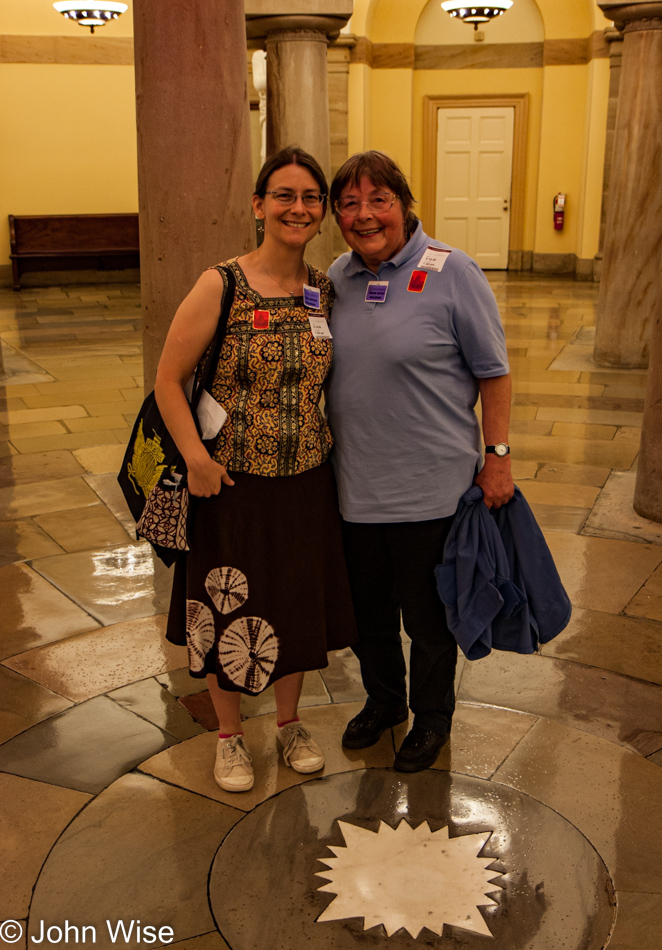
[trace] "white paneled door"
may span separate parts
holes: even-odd
[[[438,109],[435,238],[463,250],[476,260],[483,269],[507,269],[508,263],[514,112],[514,107]]]

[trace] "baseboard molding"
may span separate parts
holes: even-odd
[[[599,275],[593,258],[587,259],[578,258],[576,254],[558,254],[533,252],[532,271],[537,274],[546,275],[570,276],[582,281],[599,281]]]
[[[140,283],[140,268],[126,268],[119,270],[100,270],[92,269],[74,270],[32,271],[21,275],[21,288],[87,284],[93,285],[115,283]],[[12,265],[0,265],[0,287],[13,287]]]

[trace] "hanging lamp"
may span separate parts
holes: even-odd
[[[128,9],[128,4],[121,2],[112,2],[112,0],[105,0],[89,3],[85,0],[59,0],[53,4],[54,8],[66,18],[72,20],[82,26],[89,27],[93,34],[95,27],[103,26],[117,18]]]
[[[444,0],[441,4],[443,10],[453,17],[457,17],[466,23],[473,24],[474,30],[478,29],[479,24],[485,23],[501,15],[512,7],[514,0],[495,0],[488,4],[480,3],[474,4],[468,3],[464,0]]]

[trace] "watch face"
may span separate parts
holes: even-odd
[[[508,445],[501,443],[495,444],[495,454],[501,457],[505,457],[508,453]]]

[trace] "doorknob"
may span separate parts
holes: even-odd
[[[504,197],[503,202],[504,202],[503,207],[503,211],[506,212],[509,210],[509,199]]]

